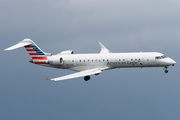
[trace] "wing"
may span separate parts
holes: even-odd
[[[43,75],[46,79],[47,80],[57,81],[69,79],[74,78],[81,77],[85,76],[90,75],[101,73],[103,69],[98,68],[94,68],[94,69],[85,70],[83,71],[68,75],[60,77],[54,78],[51,79],[47,77],[47,76],[43,74]]]

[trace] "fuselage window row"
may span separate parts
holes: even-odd
[[[81,61],[86,62],[86,60],[72,60],[72,62],[76,62],[74,61],[78,62],[77,61],[81,62],[83,62]],[[101,59],[97,60],[98,59],[93,60],[92,58],[92,63],[94,61],[98,62],[97,61],[101,62]],[[156,59],[161,59],[163,58],[156,57]],[[141,60],[139,59],[134,59],[134,61],[140,60],[139,61]],[[105,62],[105,59],[102,59],[103,62]],[[88,62],[90,62],[89,58],[87,61]],[[125,61],[125,59],[122,59],[122,61]],[[107,63],[109,61],[107,58]],[[116,59],[113,60],[116,61]],[[121,59],[118,60],[121,61]],[[133,61],[133,59],[130,60]],[[149,59],[146,60],[149,61]],[[69,62],[71,61],[69,60],[68,60]],[[162,57],[162,56],[161,55],[161,57]]]

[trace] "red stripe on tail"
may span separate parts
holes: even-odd
[[[33,49],[25,49],[28,51],[36,51]]]
[[[32,48],[32,46],[23,46],[26,48]]]
[[[47,57],[32,57],[33,60],[47,60]]]
[[[29,55],[39,55],[36,53],[29,53]]]
[[[33,62],[36,64],[45,64],[47,63],[41,62]]]

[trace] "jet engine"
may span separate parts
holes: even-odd
[[[73,50],[69,50],[67,51],[63,51],[60,53],[59,54],[63,55],[67,55],[74,54]]]
[[[62,61],[64,61],[62,57],[57,57],[53,58],[49,60],[49,64],[54,65],[63,65],[64,62]]]

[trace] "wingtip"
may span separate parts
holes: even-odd
[[[101,44],[103,43],[99,42],[100,45],[103,45]]]
[[[9,51],[11,49],[7,48],[5,49],[3,50],[5,51]]]
[[[100,42],[99,41],[100,48],[101,46],[101,50],[100,54],[106,54],[111,52]]]
[[[100,41],[99,44],[102,50],[103,49],[107,49]]]
[[[52,79],[48,78],[44,73],[43,76],[44,76],[46,80],[50,80]]]

